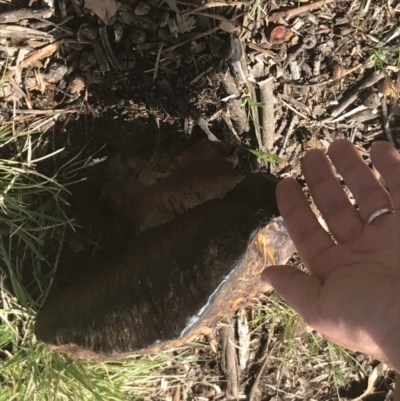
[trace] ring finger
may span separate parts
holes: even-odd
[[[372,214],[378,210],[386,208],[393,211],[393,205],[389,194],[383,186],[379,182],[374,175],[371,169],[367,166],[354,146],[348,140],[336,140],[331,145],[328,151],[330,157],[333,163],[343,178],[356,200],[359,208],[359,212],[364,222],[367,223]]]

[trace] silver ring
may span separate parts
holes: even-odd
[[[381,208],[372,213],[368,220],[367,224],[370,225],[380,216],[384,214],[392,213],[394,212],[392,209],[388,208]]]

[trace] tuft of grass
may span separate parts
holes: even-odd
[[[60,400],[112,400],[119,401],[138,398],[151,392],[167,375],[162,376],[160,368],[170,365],[179,358],[166,354],[160,354],[151,358],[135,357],[119,361],[107,362],[98,362],[77,360],[73,361],[42,344],[37,343],[32,330],[34,315],[31,310],[22,307],[16,298],[8,292],[1,285],[0,332],[1,361],[0,366],[0,401],[23,400],[41,401]],[[174,387],[182,378],[181,373],[173,376],[168,375],[169,385]]]
[[[374,62],[375,66],[385,72],[387,71],[386,68],[389,64],[394,63],[398,67],[400,67],[400,45],[396,46],[382,46],[378,48],[372,50],[371,56],[371,60]]]
[[[78,360],[74,361],[42,344],[38,343],[33,333],[33,326],[36,312],[48,293],[57,264],[55,254],[51,259],[43,249],[49,238],[61,243],[66,229],[73,229],[73,224],[67,213],[66,188],[57,182],[57,176],[48,177],[39,172],[37,168],[41,161],[53,157],[55,152],[35,160],[35,151],[46,134],[39,132],[24,132],[16,133],[12,125],[0,127],[0,401],[23,400],[41,401],[54,400],[132,400],[154,392],[161,380],[168,381],[170,387],[182,379],[180,375],[164,375],[163,368],[170,365],[180,357],[162,354],[147,358],[139,357],[110,362],[100,362]]]
[[[42,249],[46,238],[58,238],[66,226],[73,227],[73,223],[67,216],[66,209],[68,205],[65,199],[67,192],[65,188],[57,182],[56,177],[48,177],[40,173],[36,168],[38,162],[51,158],[53,154],[42,157],[39,161],[34,159],[34,150],[42,138],[42,133],[27,132],[15,134],[11,125],[7,125],[0,128],[0,151],[2,155],[0,159],[0,233],[0,257],[2,261],[0,272],[6,274],[11,283],[12,289],[22,306],[32,308],[41,286],[49,284],[40,280],[44,278],[44,264],[50,265],[43,254]],[[33,276],[37,278],[23,284],[23,264],[28,264],[33,267]]]
[[[387,67],[390,65],[394,65],[398,68],[400,68],[400,44],[395,46],[382,46],[378,48],[372,50],[370,57],[376,68],[382,71],[383,74],[390,89],[390,96],[394,98],[398,98],[399,94],[399,89],[396,84],[391,78]]]
[[[254,319],[249,324],[255,332],[259,327],[264,326],[270,328],[274,328],[277,332],[276,336],[280,339],[280,344],[274,352],[275,359],[278,366],[289,364],[293,364],[294,360],[302,359],[295,365],[300,366],[317,363],[321,354],[326,355],[331,368],[333,379],[336,387],[338,388],[344,385],[347,377],[343,369],[343,365],[354,367],[358,364],[348,351],[339,346],[324,339],[314,331],[312,331],[300,316],[295,312],[279,297],[274,292],[266,298],[266,303],[253,306]]]

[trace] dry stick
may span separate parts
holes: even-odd
[[[274,108],[273,81],[273,77],[272,77],[265,80],[258,82],[259,87],[260,91],[260,99],[263,104],[261,111],[262,111],[262,132],[263,146],[262,151],[270,151],[273,147],[275,127]]]
[[[325,81],[318,82],[312,83],[307,83],[301,84],[289,81],[284,82],[284,83],[293,87],[299,87],[299,88],[303,87],[307,87],[320,86],[331,83],[338,82],[345,78],[348,75],[354,72],[360,68],[364,66],[364,64],[362,63],[344,72],[340,77],[341,78],[333,79],[329,79]]]
[[[13,111],[17,114],[24,114],[43,115],[49,115],[62,114],[73,113],[77,113],[80,111],[77,109],[58,109],[38,110],[19,110],[17,109]]]
[[[270,351],[269,348],[272,338],[274,330],[275,327],[271,327],[270,330],[266,346],[266,353],[264,361],[260,368],[259,372],[258,372],[250,392],[248,399],[248,401],[253,401],[254,398],[257,390],[260,379],[270,359],[270,356],[274,347],[274,345]]]
[[[295,113],[302,117],[303,118],[307,120],[309,120],[311,119],[307,116],[296,110],[296,109],[286,102],[279,96],[279,100],[287,107]]]
[[[99,18],[99,24],[98,29],[101,40],[106,54],[110,62],[114,69],[119,70],[123,70],[123,67],[122,67],[113,50],[107,33],[106,26]]]
[[[37,61],[50,56],[59,49],[62,44],[67,43],[72,43],[87,44],[88,42],[79,41],[71,39],[64,39],[57,41],[43,47],[32,54],[25,59],[19,64],[19,68],[23,69],[28,67],[33,64]]]
[[[238,24],[237,22],[229,19],[219,14],[215,14],[203,12],[196,12],[192,14],[194,14],[206,17],[213,19],[215,19],[228,24],[233,24],[231,25],[237,26]]]
[[[314,3],[305,5],[300,7],[284,11],[279,11],[272,14],[268,19],[272,22],[277,22],[282,18],[290,19],[295,17],[302,13],[311,11],[319,8],[330,3],[346,1],[348,0],[321,0]]]
[[[285,151],[288,141],[292,134],[294,130],[294,129],[298,124],[298,116],[295,114],[294,114],[289,125],[289,126],[286,131],[284,141],[282,146],[279,152],[279,157],[282,157]]]
[[[227,398],[233,398],[237,400],[239,399],[239,377],[238,364],[236,350],[234,342],[235,342],[235,336],[233,328],[229,325],[230,326],[223,327],[221,335],[222,345],[223,352],[221,352],[222,362],[224,372],[226,376],[227,382]]]
[[[22,69],[27,67],[39,60],[50,56],[59,49],[62,43],[63,43],[61,39],[60,41],[52,43],[42,48],[28,57],[20,63],[19,67]]]
[[[157,77],[159,68],[160,60],[163,47],[163,44],[161,44],[158,51],[155,64],[153,76],[153,83],[154,83]]]
[[[355,102],[358,96],[361,91],[372,86],[379,81],[384,77],[383,71],[375,71],[370,74],[357,83],[346,93],[340,101],[338,105],[332,108],[330,112],[331,116],[334,118],[341,114],[348,107]]]
[[[386,135],[388,141],[391,145],[395,147],[395,144],[391,131],[388,116],[388,112],[387,107],[386,98],[384,95],[381,99],[382,118],[383,122],[383,128]]]
[[[1,13],[0,14],[0,23],[15,23],[25,19],[37,19],[48,18],[52,16],[54,12],[54,8],[47,8],[36,10],[31,9],[22,9]]]
[[[191,10],[186,11],[180,14],[183,15],[181,16],[188,15],[202,11],[209,8],[220,7],[224,7],[228,6],[229,7],[234,6],[232,7],[238,6],[251,4],[248,2],[209,2],[204,4],[203,4]]]
[[[246,46],[267,56],[271,57],[275,57],[276,55],[274,52],[268,49],[266,49],[254,43],[253,43],[249,42],[251,43],[246,43]]]
[[[172,51],[182,46],[197,40],[201,38],[212,34],[216,32],[220,29],[219,27],[215,27],[206,31],[193,36],[193,37],[187,39],[180,42],[175,45],[171,46],[163,51],[163,53]]]

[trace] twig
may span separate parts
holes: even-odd
[[[98,27],[100,37],[106,54],[110,62],[114,69],[118,70],[122,70],[125,68],[123,68],[115,55],[111,45],[109,39],[106,28],[106,26],[102,20],[98,19],[99,22]]]
[[[8,81],[15,91],[21,94],[24,98],[28,108],[31,109],[33,108],[33,104],[29,94],[25,93],[15,81],[12,77],[11,74],[6,74],[6,77]]]
[[[346,113],[341,115],[337,118],[334,119],[329,122],[334,123],[336,123],[341,121],[346,120],[346,118],[350,117],[359,112],[366,110],[366,106],[362,105],[359,106]]]
[[[261,109],[262,115],[262,130],[263,148],[260,150],[266,151],[270,151],[273,147],[275,127],[274,108],[273,81],[273,77],[268,78],[268,79],[258,82],[259,87],[260,91],[260,99],[263,104]]]
[[[157,77],[159,68],[160,61],[163,45],[164,44],[161,44],[158,51],[155,64],[153,76],[153,83],[154,83]]]
[[[388,116],[387,105],[386,100],[387,100],[385,96],[384,95],[381,99],[382,120],[383,124],[383,128],[386,135],[388,141],[391,145],[395,147],[395,144],[391,131]]]
[[[295,113],[307,120],[311,119],[310,118],[303,114],[298,111],[293,107],[286,102],[280,97],[279,96],[279,100],[287,107]]]
[[[0,23],[15,23],[25,19],[35,19],[50,18],[54,12],[54,8],[45,8],[36,10],[27,8],[28,9],[21,9],[0,13]]]
[[[279,153],[279,156],[282,157],[287,145],[287,143],[293,132],[295,127],[298,123],[298,116],[295,114],[294,114],[289,125],[289,126],[286,131],[284,141]]]
[[[344,110],[356,101],[360,92],[365,89],[372,86],[379,81],[384,77],[383,71],[374,71],[363,79],[355,84],[351,89],[347,91],[337,106],[333,107],[330,111],[332,118],[339,116]]]
[[[270,329],[268,338],[266,346],[266,354],[264,358],[264,360],[257,375],[255,379],[248,398],[248,401],[253,401],[254,398],[257,390],[260,379],[270,359],[270,355],[272,350],[273,349],[269,350],[269,345],[270,345],[274,330],[274,327],[271,327]]]
[[[80,111],[77,109],[60,109],[40,110],[19,110],[17,109],[12,111],[16,113],[17,114],[24,114],[43,115],[49,115],[73,113],[76,113]]]
[[[208,18],[215,19],[228,24],[232,24],[233,26],[237,26],[238,24],[237,22],[229,19],[219,14],[216,14],[204,12],[197,12],[194,14],[201,16],[207,17]]]
[[[331,3],[337,2],[348,1],[346,0],[321,0],[314,3],[309,4],[296,8],[284,11],[281,11],[275,12],[268,18],[272,22],[277,22],[282,18],[290,19],[295,17],[299,15],[300,14],[314,10]]]
[[[248,42],[250,43],[246,43],[246,46],[267,56],[271,57],[275,57],[276,55],[274,52],[268,49],[266,49],[254,43]]]
[[[4,37],[8,38],[10,37],[14,38],[29,39],[34,39],[51,41],[54,40],[54,36],[48,33],[26,27],[21,26],[17,25],[0,25],[0,37]]]
[[[184,45],[192,42],[197,40],[201,38],[212,34],[216,32],[220,29],[219,27],[215,27],[206,31],[193,36],[178,43],[164,50],[163,53],[172,51]]]
[[[191,10],[186,11],[181,14],[182,16],[187,15],[188,15],[202,11],[206,9],[217,7],[233,7],[250,4],[250,2],[215,2],[211,1],[211,2],[206,3],[199,6]]]

